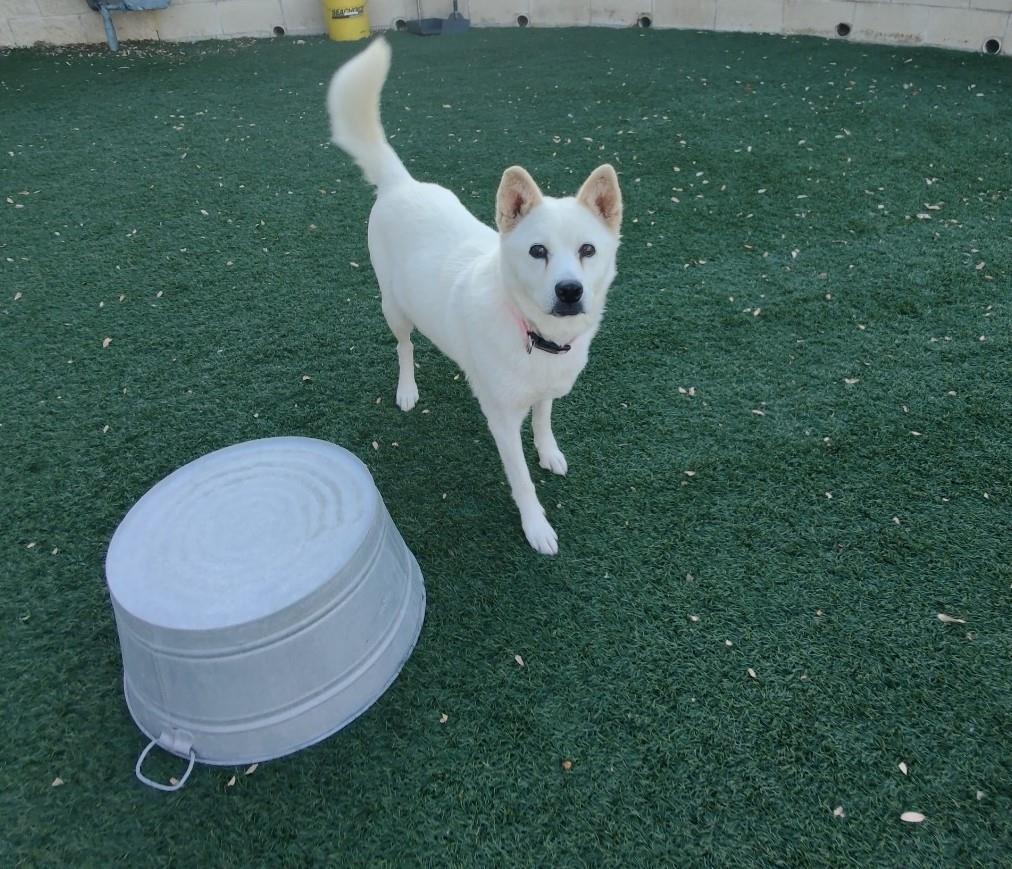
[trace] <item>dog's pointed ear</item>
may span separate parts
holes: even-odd
[[[616,172],[610,164],[604,164],[596,169],[583,184],[577,195],[578,201],[602,219],[617,236],[621,226],[623,205],[621,192]]]
[[[513,166],[504,171],[497,194],[496,205],[496,220],[499,231],[504,233],[513,229],[521,219],[543,200],[542,193],[529,173],[521,167]]]

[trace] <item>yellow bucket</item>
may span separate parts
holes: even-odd
[[[328,36],[333,41],[354,41],[368,37],[370,33],[368,16],[365,7],[365,0],[321,0],[324,12]]]

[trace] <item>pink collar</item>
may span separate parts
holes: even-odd
[[[526,353],[530,354],[536,348],[552,355],[559,355],[568,352],[571,348],[571,344],[567,343],[562,345],[558,344],[543,337],[530,326],[517,309],[511,305],[511,312],[524,337]]]

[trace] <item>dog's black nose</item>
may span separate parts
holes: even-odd
[[[556,296],[561,302],[569,304],[574,304],[580,300],[582,296],[583,290],[582,284],[578,281],[571,281],[560,281],[555,287]]]

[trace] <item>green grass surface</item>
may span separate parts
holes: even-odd
[[[607,865],[1006,866],[1012,846],[1011,542],[1012,66],[1004,59],[800,39],[668,32],[501,30],[431,41],[398,35],[383,111],[393,143],[417,177],[446,184],[487,220],[501,169],[521,162],[550,193],[571,193],[596,164],[610,160],[620,172],[627,204],[619,276],[587,369],[555,416],[571,476],[534,475],[562,543],[558,559],[539,558],[526,544],[485,422],[454,366],[420,341],[420,408],[404,415],[394,407],[395,352],[381,315],[364,239],[371,193],[345,155],[326,144],[325,81],[356,48],[312,39],[67,53],[22,51],[0,55],[0,432],[2,463],[0,861],[5,865]],[[146,489],[179,465],[228,443],[285,433],[332,439],[365,459],[426,580],[429,607],[419,645],[396,683],[368,714],[326,742],[254,772],[200,766],[181,793],[161,795],[134,782],[132,764],[145,741],[128,716],[102,558],[117,523]],[[164,755],[150,766],[165,778],[180,766]],[[899,820],[908,809],[927,815],[919,826]]]

